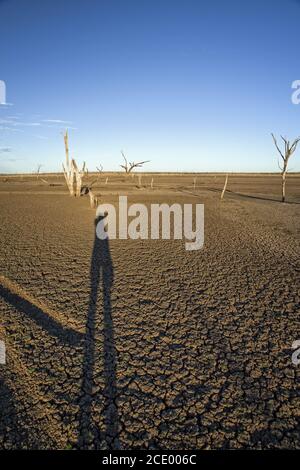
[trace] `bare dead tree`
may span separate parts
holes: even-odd
[[[69,155],[68,136],[68,132],[67,129],[64,135],[65,153],[66,156],[65,165],[63,163],[62,165],[66,182],[71,196],[74,196],[75,192],[74,185],[75,187],[75,182],[76,178],[75,174],[74,163],[73,165],[74,160],[69,161]]]
[[[86,166],[86,162],[84,160],[83,165],[81,170],[82,174],[87,174],[88,172],[88,170]]]
[[[82,184],[82,180],[84,173],[78,169],[75,159],[72,159],[72,163],[74,167],[75,175],[75,183],[76,187],[75,196],[78,197],[81,195]]]
[[[91,183],[87,185],[82,187],[81,195],[82,194],[88,194],[90,199],[90,204],[91,208],[93,208],[97,207],[98,203],[98,198],[95,194],[93,190],[93,187],[95,183],[97,183],[99,178],[103,172],[103,167],[101,163],[100,166],[101,167],[96,167],[96,168],[98,172],[97,178],[94,179]]]
[[[300,137],[296,139],[292,143],[282,136],[281,137],[284,143],[284,150],[282,151],[279,146],[275,137],[274,134],[271,134],[276,148],[280,155],[282,160],[282,164],[281,166],[278,160],[278,164],[280,171],[281,169],[282,183],[282,202],[285,202],[286,192],[286,177],[288,170],[288,165],[290,157],[293,155],[297,148],[298,143],[300,142]]]
[[[98,177],[94,180],[93,180],[91,184],[90,184],[86,187],[88,195],[89,195],[90,200],[90,204],[91,208],[93,208],[97,207],[98,203],[98,198],[95,194],[92,188],[93,188],[93,185],[98,181]],[[101,166],[102,168],[102,165]]]
[[[75,159],[69,159],[68,133],[67,130],[64,135],[65,150],[66,158],[65,165],[63,164],[63,168],[64,174],[69,191],[71,196],[80,196],[85,193],[83,191],[83,178],[87,171],[85,162],[84,162],[81,170],[79,170],[77,165]]]
[[[223,198],[227,187],[228,179],[228,174],[226,174],[226,177],[223,189],[221,195],[221,201]]]
[[[98,166],[96,167],[97,171],[98,172],[96,181],[98,181],[98,180],[101,176],[103,173],[103,167],[101,163],[99,167]]]
[[[97,183],[99,178],[103,172],[103,167],[100,163],[100,167],[96,167],[98,174],[96,178],[90,183],[82,187],[81,192],[82,195],[91,193],[93,187],[95,183]],[[86,173],[88,176],[88,173],[86,169]]]
[[[39,177],[40,172],[42,165],[43,164],[38,164],[36,172],[36,174],[37,180]]]
[[[37,169],[35,173],[36,174],[36,178],[38,179],[45,184],[48,184],[48,181],[40,176],[40,171],[42,166],[43,166],[42,164],[38,164]]]
[[[149,159],[148,161],[134,162],[128,162],[126,157],[123,151],[121,151],[124,161],[124,162],[123,166],[121,163],[120,167],[124,169],[126,174],[127,174],[131,173],[134,168],[138,168],[143,166],[144,164],[149,162]]]

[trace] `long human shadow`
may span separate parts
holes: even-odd
[[[82,389],[83,393],[80,402],[79,431],[78,445],[79,449],[100,449],[106,446],[110,449],[119,449],[118,433],[119,421],[116,400],[117,391],[116,378],[116,367],[117,363],[114,336],[114,328],[111,307],[111,293],[114,277],[114,271],[109,248],[109,242],[108,238],[104,240],[98,238],[95,230],[95,236],[90,269],[90,295],[87,315],[84,346]],[[103,366],[104,388],[102,392],[104,399],[104,431],[100,430],[94,422],[93,417],[93,404],[96,399],[93,395],[95,367],[98,356],[96,349],[96,324],[98,319],[97,302],[102,290],[103,306]],[[99,216],[95,220],[95,227],[103,217]]]

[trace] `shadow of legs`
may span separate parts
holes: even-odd
[[[99,240],[96,235],[94,244],[91,262],[90,277],[90,297],[87,317],[84,347],[82,391],[82,395],[79,402],[80,409],[79,420],[79,432],[78,447],[82,449],[91,448],[98,449],[107,447],[111,449],[115,449],[119,448],[118,436],[118,416],[116,400],[117,391],[116,378],[116,352],[114,342],[114,329],[111,308],[111,289],[113,282],[113,267],[109,249],[109,244],[108,240]],[[104,420],[105,428],[103,432],[94,423],[92,407],[94,400],[97,400],[97,396],[93,396],[96,353],[95,343],[96,339],[97,303],[99,293],[100,279],[102,275],[103,313],[103,363],[104,385],[103,395],[105,400],[104,407]]]

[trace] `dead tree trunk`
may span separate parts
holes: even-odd
[[[282,202],[285,202],[286,194],[286,176],[287,172],[285,171],[286,172],[282,172]]]
[[[66,158],[65,165],[63,164],[63,168],[64,174],[69,191],[71,196],[75,196],[79,197],[81,195],[82,185],[82,180],[84,175],[87,171],[85,161],[83,165],[82,170],[79,170],[77,166],[76,161],[72,158],[70,162],[69,156],[68,137],[68,131],[64,135],[65,150]]]
[[[75,175],[75,195],[76,197],[80,197],[81,193],[82,183],[82,179],[83,173],[80,171],[79,170],[76,163],[74,159],[72,159],[73,166]]]
[[[36,174],[38,180],[40,172],[42,166],[40,163],[37,168],[37,171]]]
[[[282,165],[278,164],[279,167],[281,171],[282,181],[282,202],[285,202],[286,196],[286,180],[288,169],[288,165],[289,159],[295,151],[299,142],[300,142],[300,138],[295,139],[293,143],[292,144],[285,138],[281,136],[282,139],[284,143],[284,151],[281,150],[278,145],[275,137],[272,133],[272,137],[277,150],[279,153],[282,159]]]
[[[91,190],[89,190],[90,204],[91,208],[95,208],[97,205],[97,198]]]
[[[75,175],[74,171],[73,160],[72,160],[70,165],[69,157],[68,136],[68,132],[66,131],[64,135],[65,152],[66,156],[65,165],[63,163],[63,169],[66,182],[71,196],[74,196]]]
[[[141,189],[142,185],[142,176],[140,173],[138,176],[138,188]]]
[[[226,176],[225,182],[222,193],[221,194],[221,200],[223,199],[226,189],[228,181],[228,173]]]

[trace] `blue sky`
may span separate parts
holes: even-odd
[[[121,162],[120,149],[124,150],[130,160],[152,160],[144,169],[152,171],[277,171],[277,157],[269,132],[294,138],[300,134],[300,105],[291,104],[292,82],[300,79],[299,33],[300,0],[254,0],[250,2],[215,0],[0,0],[0,79],[6,82],[8,106],[0,106],[0,172],[32,171],[41,163],[43,171],[60,171],[64,153],[62,130],[69,127],[71,154],[80,161],[86,160],[90,171],[101,163],[105,170],[118,170]],[[291,161],[291,168],[300,172],[300,148]]]

